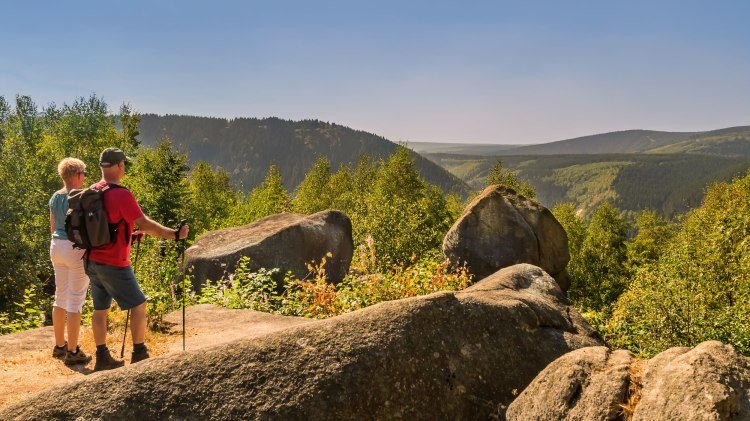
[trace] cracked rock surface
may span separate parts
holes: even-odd
[[[574,349],[602,345],[595,332],[568,303],[555,281],[538,267],[522,264],[506,268],[460,292],[447,292],[383,303],[336,317],[295,326],[252,339],[243,339],[227,344],[153,359],[109,372],[98,373],[36,395],[0,413],[2,419],[96,418],[121,419],[484,419],[496,412],[499,405],[507,405],[550,362]]]
[[[636,361],[627,350],[611,351],[604,347],[581,348],[563,356],[546,367],[509,407],[506,414],[508,420],[614,420],[626,414],[623,408],[628,407],[627,413],[634,420],[750,420],[750,359],[737,354],[732,347],[717,341],[707,341],[693,348],[671,348],[646,361],[637,363],[642,367],[636,390],[632,389],[635,371],[631,369]],[[638,393],[640,398],[628,404],[628,394]]]

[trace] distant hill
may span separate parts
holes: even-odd
[[[170,138],[179,149],[187,153],[191,162],[204,161],[223,168],[232,174],[233,180],[240,183],[243,189],[250,190],[262,181],[272,163],[276,164],[281,172],[286,188],[291,191],[299,184],[318,156],[324,156],[330,160],[333,171],[343,164],[356,164],[362,155],[378,158],[388,157],[396,150],[397,144],[377,135],[335,124],[314,120],[293,121],[276,118],[240,118],[228,120],[221,118],[174,115],[143,114],[141,119],[139,140],[145,145],[153,146],[166,137]],[[448,192],[455,192],[465,197],[469,194],[469,187],[461,180],[436,164],[415,153],[414,157],[422,178]]]
[[[562,201],[573,202],[585,215],[604,201],[610,201],[623,211],[634,212],[648,208],[657,210],[666,216],[674,216],[700,204],[706,186],[717,181],[723,181],[747,171],[750,166],[750,126],[739,126],[704,132],[666,132],[642,130],[632,130],[600,134],[535,145],[529,145],[500,150],[492,156],[486,153],[492,145],[482,145],[485,149],[473,154],[474,145],[451,144],[442,149],[444,153],[435,153],[440,147],[432,144],[420,149],[424,155],[477,189],[483,186],[491,168],[501,159],[505,167],[514,171],[537,189],[539,200],[548,207]],[[494,145],[501,148],[507,145]]]
[[[665,132],[645,130],[629,130],[625,131],[604,133],[541,144],[524,146],[505,151],[503,155],[544,155],[567,154],[593,154],[616,153],[634,153],[643,152],[649,149],[685,140],[696,133],[690,132]]]
[[[430,154],[426,156],[466,181],[472,187],[477,189],[483,186],[491,168],[500,158],[505,167],[516,172],[521,178],[530,182],[537,189],[538,199],[549,207],[560,202],[573,202],[585,215],[606,199],[612,202],[620,209],[629,213],[649,208],[659,211],[666,216],[674,216],[700,204],[706,186],[714,182],[728,180],[737,175],[744,174],[750,167],[750,158],[729,156],[682,154],[612,154],[590,155],[534,155],[493,157],[444,154]]]
[[[706,132],[670,132],[643,130],[631,130],[599,134],[535,145],[522,146],[502,151],[499,155],[548,155],[573,154],[640,153],[706,153],[724,155],[747,155],[750,150],[750,126],[741,126]]]
[[[647,153],[681,153],[704,154],[728,156],[750,156],[750,126],[741,126],[700,133],[680,142],[670,144],[648,150]]]
[[[421,142],[409,142],[405,145],[419,154],[427,154],[444,153],[464,155],[498,155],[510,149],[519,147],[520,145],[486,144],[457,143]]]

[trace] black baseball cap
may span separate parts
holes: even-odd
[[[117,148],[107,148],[101,153],[99,163],[100,167],[107,168],[111,167],[121,162],[126,161],[130,161],[130,158],[126,156],[124,152]]]

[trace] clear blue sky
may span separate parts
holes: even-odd
[[[11,100],[16,93],[29,95],[39,104],[70,102],[77,97],[97,93],[115,109],[125,101],[141,112],[225,116],[276,116],[293,119],[315,118],[377,133],[393,140],[498,143],[534,143],[602,132],[634,128],[686,131],[750,124],[750,2],[744,1],[418,1],[279,1],[237,1],[3,1],[0,16],[0,94]]]

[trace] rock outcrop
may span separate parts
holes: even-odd
[[[628,351],[610,351],[605,347],[583,348],[563,356],[545,368],[509,407],[506,415],[508,420],[614,420],[627,413],[635,420],[750,420],[750,359],[737,354],[732,347],[716,341],[708,341],[693,348],[672,348],[647,361],[636,361]]]
[[[443,250],[445,257],[459,264],[466,263],[469,270],[477,279],[481,279],[505,267],[520,263],[527,263],[539,266],[553,277],[561,276],[570,258],[566,232],[548,209],[516,193],[513,189],[500,185],[488,186],[476,199],[471,202],[446,235],[443,242]],[[562,282],[563,291],[567,290],[566,282]]]
[[[333,255],[328,259],[325,268],[330,282],[336,283],[343,279],[349,268],[353,252],[352,227],[350,219],[340,211],[328,210],[309,215],[286,213],[269,216],[244,226],[213,231],[200,236],[190,248],[185,251],[186,268],[192,271],[194,288],[199,289],[207,279],[216,280],[234,272],[241,257],[250,257],[250,268],[280,268],[282,273],[290,270],[299,280],[310,274],[306,265],[312,261],[319,262],[329,252]]]
[[[98,373],[38,395],[0,412],[0,419],[98,418],[191,419],[482,419],[497,411],[498,405],[507,405],[545,366],[558,357],[578,348],[601,345],[592,328],[570,306],[552,277],[532,265],[517,265],[500,271],[461,292],[443,292],[380,304],[329,319],[307,323],[249,340],[148,360],[110,372]]]
[[[634,358],[630,351],[619,350],[614,352],[605,347],[591,347],[576,350],[561,357],[545,368],[509,407],[506,415],[508,420],[615,420],[622,411],[621,405],[626,402],[629,383],[629,370]]]

